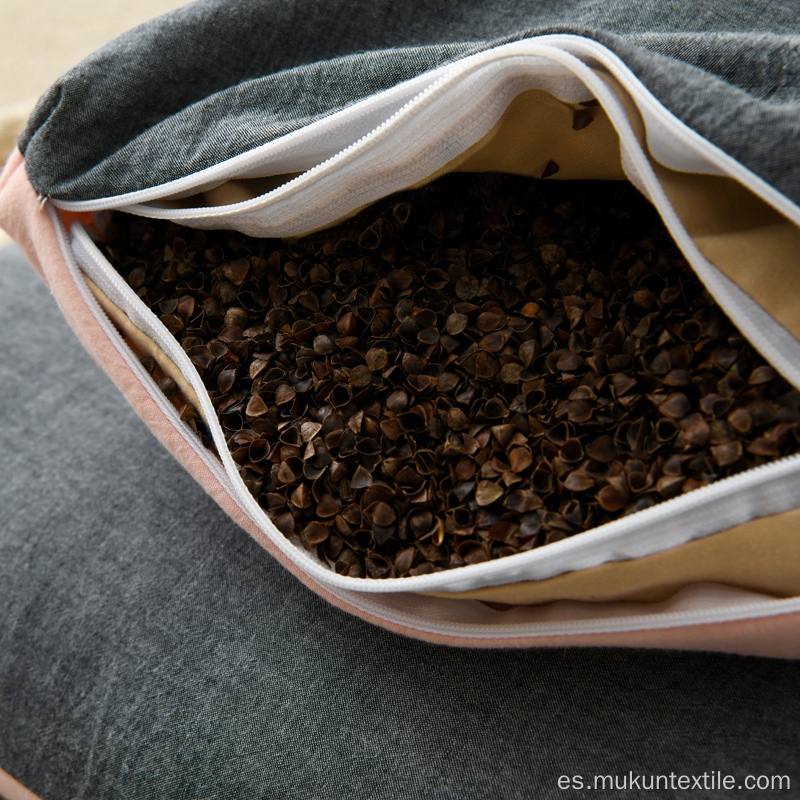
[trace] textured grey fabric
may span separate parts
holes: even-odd
[[[800,203],[800,39],[797,35],[800,4],[759,0],[701,0],[689,4],[679,0],[468,0],[458,2],[402,0],[355,0],[319,3],[314,0],[204,0],[148,23],[109,44],[59,80],[40,101],[20,141],[32,183],[41,194],[64,200],[92,199],[150,187],[209,166],[271,140],[365,96],[432,67],[501,41],[550,32],[568,32],[593,37],[619,54],[668,109],[794,200]]]
[[[311,594],[236,527],[160,447],[71,335],[46,290],[15,248],[0,249],[0,470],[0,766],[47,800],[131,798],[249,800],[259,798],[489,798],[578,797],[557,787],[560,775],[727,772],[736,775],[790,775],[793,791],[758,794],[764,797],[793,796],[800,784],[798,737],[800,664],[717,655],[624,651],[460,651],[406,640],[344,615]],[[659,798],[748,796],[748,792],[665,792]],[[642,797],[638,791],[606,791],[602,798]]]

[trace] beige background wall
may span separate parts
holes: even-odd
[[[0,0],[0,162],[4,162],[15,143],[16,138],[38,97],[63,73],[110,39],[148,19],[185,4],[187,0]],[[0,246],[8,241],[0,230]]]

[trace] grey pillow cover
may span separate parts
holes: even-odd
[[[410,800],[421,798],[484,799],[574,798],[586,794],[558,789],[560,775],[680,774],[785,775],[793,790],[757,794],[764,797],[796,796],[799,778],[800,663],[716,654],[613,650],[481,651],[449,649],[402,638],[338,611],[306,589],[231,521],[155,440],[71,334],[46,289],[16,247],[0,249],[0,631],[0,766],[45,800],[259,800],[267,798]],[[659,798],[757,796],[740,791],[653,792]],[[593,792],[604,799],[648,797],[635,789]]]
[[[441,64],[501,42],[543,33],[566,32],[592,37],[616,52],[670,111],[795,201],[800,202],[800,50],[798,3],[755,0],[430,0],[204,0],[151,21],[110,43],[61,78],[42,98],[20,140],[31,182],[41,195],[64,200],[86,200],[147,188],[209,166],[271,140],[368,95]]]

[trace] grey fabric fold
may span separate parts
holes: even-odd
[[[44,286],[16,248],[0,249],[0,410],[0,766],[45,800],[228,800],[369,798],[373,800],[578,798],[586,793],[559,789],[561,776],[710,773],[789,776],[791,791],[764,792],[763,797],[793,797],[800,780],[797,756],[800,664],[712,654],[601,650],[471,651],[436,647],[396,636],[337,611],[304,588],[231,521],[154,439],[72,336]],[[756,796],[746,791],[654,792],[660,798]],[[613,789],[591,793],[606,798],[643,797],[642,792]]]
[[[573,0],[468,0],[459,3],[376,0],[353,2],[203,0],[150,22],[116,39],[62,77],[42,98],[20,140],[32,184],[43,195],[64,200],[86,200],[139,190],[170,181],[235,156],[426,70],[504,41],[553,32],[569,32],[593,38],[615,51],[670,111],[796,202],[800,202],[800,46],[797,5],[751,0],[694,3],[620,0],[584,2]]]

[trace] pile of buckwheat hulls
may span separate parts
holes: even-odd
[[[417,575],[507,556],[570,536],[799,449],[800,395],[770,369],[714,303],[680,254],[652,207],[629,185],[603,182],[551,182],[506,175],[448,175],[425,187],[386,198],[338,227],[297,240],[254,239],[231,231],[204,232],[116,213],[103,246],[110,260],[184,347],[207,388],[243,481],[283,533],[299,539],[342,575],[377,578]],[[181,415],[202,434],[202,422],[188,403]],[[167,378],[161,385],[174,395],[177,387]]]

